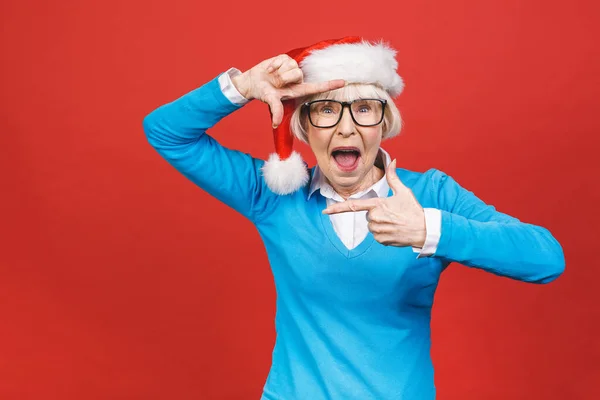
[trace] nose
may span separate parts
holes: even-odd
[[[345,137],[351,136],[352,134],[356,133],[356,127],[352,118],[350,114],[350,110],[344,110],[342,117],[340,121],[337,126],[337,133]]]

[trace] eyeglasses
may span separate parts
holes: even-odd
[[[356,125],[364,127],[375,126],[379,124],[383,121],[385,107],[388,101],[380,99],[359,99],[349,102],[343,102],[324,99],[326,100],[317,100],[309,102],[303,104],[303,108],[308,111],[309,122],[315,127],[320,128],[329,128],[333,127],[339,123],[343,115],[344,108],[347,106],[350,111],[351,116]]]

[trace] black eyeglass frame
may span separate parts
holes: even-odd
[[[383,99],[371,98],[362,98],[347,102],[343,102],[334,100],[324,99],[316,100],[304,103],[302,107],[307,110],[308,118],[312,126],[322,129],[331,128],[337,125],[341,120],[343,116],[344,110],[346,106],[348,107],[351,117],[355,124],[362,127],[369,127],[376,126],[382,123],[385,115],[385,109],[387,104],[387,100]],[[330,102],[336,103],[341,105],[342,107],[338,120],[334,124],[327,126],[321,126],[315,125],[312,120],[310,110],[310,105],[321,102]],[[364,101],[369,100],[379,101],[382,105],[381,119],[377,123],[371,124],[366,125],[358,123],[355,118],[352,111],[351,106],[354,102],[360,101]]]

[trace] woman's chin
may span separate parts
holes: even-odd
[[[363,162],[362,156],[355,164],[352,168],[345,168],[337,163],[332,157],[326,168],[320,168],[324,171],[328,171],[327,178],[334,187],[339,188],[355,188],[361,185],[361,181],[365,176],[364,172],[366,167]]]
[[[332,182],[335,186],[342,187],[353,187],[360,183],[361,176],[359,167],[354,168],[351,172],[343,171],[335,167],[331,177]]]

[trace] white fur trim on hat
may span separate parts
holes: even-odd
[[[308,182],[309,176],[306,166],[299,153],[293,152],[287,159],[283,160],[275,153],[270,154],[269,159],[265,163],[261,169],[267,185],[271,191],[279,195],[284,195],[292,193],[304,186]]]
[[[358,43],[335,44],[320,50],[314,50],[301,61],[300,66],[303,72],[305,82],[318,82],[336,79],[343,79],[350,83],[376,84],[388,92],[391,97],[396,97],[401,93],[404,87],[404,82],[396,71],[398,65],[395,57],[396,51],[382,42],[373,44],[366,41]]]

